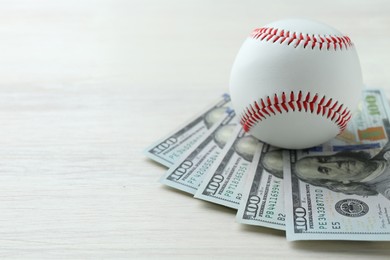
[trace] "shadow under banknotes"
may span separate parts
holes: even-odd
[[[151,159],[147,158],[145,159],[144,160],[144,161],[150,164],[156,165],[155,166],[160,168],[166,171],[168,168],[165,166]]]
[[[203,207],[207,210],[214,210],[220,212],[226,213],[228,214],[232,214],[233,219],[234,218],[236,214],[237,210],[232,208],[231,208],[221,205],[206,201],[201,200],[197,200],[200,202],[201,206],[202,207]]]
[[[287,235],[285,235],[285,231],[259,226],[240,224],[242,223],[235,223],[239,226],[240,230],[244,232],[259,233],[278,236],[283,238]],[[208,211],[213,210],[218,211],[218,213],[223,214],[231,214],[233,218],[234,218],[238,210],[231,208],[205,201],[200,201],[201,203],[201,207]]]
[[[350,257],[354,255],[358,256],[367,255],[367,257],[382,256],[390,256],[390,242],[386,241],[362,241],[328,240],[317,240],[315,241],[295,241],[291,242],[291,246],[295,249],[304,251],[334,253],[339,257],[344,253]]]
[[[179,190],[169,186],[161,185],[162,190],[163,189],[170,190],[168,191],[183,195],[189,198],[193,199],[193,195],[189,193]]]
[[[247,225],[238,223],[236,224],[240,225],[240,228],[243,232],[258,233],[276,236],[285,238],[286,236],[286,235],[285,231],[281,230],[274,229],[266,227],[250,225]]]

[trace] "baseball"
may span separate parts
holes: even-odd
[[[305,19],[291,19],[273,22],[257,29],[253,30],[240,49],[232,68],[230,82],[230,92],[233,106],[245,131],[262,141],[278,147],[290,149],[302,149],[321,144],[335,137],[345,129],[353,111],[357,108],[363,85],[359,60],[354,45],[348,36],[344,35],[337,30],[325,24]]]

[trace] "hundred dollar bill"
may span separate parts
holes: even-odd
[[[310,151],[325,152],[333,152],[351,150],[375,150],[379,151],[389,140],[385,130],[386,126],[385,123],[388,115],[386,110],[387,108],[387,102],[385,94],[380,89],[365,89],[362,93],[362,99],[358,109],[353,114],[352,118],[344,132],[325,144],[311,148]]]
[[[148,147],[144,152],[147,157],[167,167],[171,166],[202,137],[203,137],[208,130],[220,119],[225,116],[225,112],[229,105],[230,101],[230,97],[228,94],[224,94],[219,99],[206,109],[178,129]]]
[[[174,164],[160,180],[160,182],[167,185],[191,194],[195,194],[204,177],[205,172],[212,167],[215,162],[220,155],[226,143],[230,138],[235,130],[237,131],[234,111],[230,110],[228,115],[220,121],[215,124],[204,137],[199,140],[197,144],[189,150],[183,155],[182,160]]]
[[[302,155],[297,150],[285,155],[285,187],[285,195],[287,219],[287,240],[325,240],[329,239],[338,240],[390,240],[390,200],[384,196],[389,187],[382,187],[389,184],[388,179],[385,184],[379,182],[383,178],[389,178],[389,169],[387,165],[385,171],[375,172],[379,169],[358,172],[358,168],[368,168],[370,163],[376,161],[380,163],[380,159],[374,158],[366,163],[356,161],[352,153],[345,158],[340,155]],[[360,175],[359,180],[347,181],[346,179],[355,179],[355,177],[344,175]],[[378,175],[378,177],[372,176],[372,181],[370,175]],[[343,172],[336,175],[336,171]],[[380,184],[377,190],[376,184]],[[384,164],[390,163],[387,160]]]
[[[246,177],[255,152],[259,142],[257,139],[245,133],[240,124],[238,125],[238,129],[227,143],[223,151],[220,153],[224,154],[218,158],[213,167],[208,170],[204,179],[195,196],[197,198],[236,209],[238,209],[242,194]]]
[[[384,94],[377,90],[366,90],[364,94],[363,103],[367,112],[364,116],[364,124],[358,125],[357,132],[360,139],[367,139],[371,144],[376,142],[380,143],[380,149],[366,150],[340,149],[336,151],[294,150],[284,153],[284,165],[286,224],[286,232],[288,240],[324,240],[328,239],[341,240],[390,240],[390,145],[389,138],[390,130],[388,102]]]
[[[236,217],[237,221],[241,223],[268,227],[281,230],[285,230],[285,217],[283,191],[283,174],[282,170],[283,166],[282,155],[282,150],[268,145],[259,143],[251,165],[245,185],[243,196]]]
[[[284,229],[284,221],[285,214],[283,206],[284,205],[283,188],[282,171],[283,173],[282,150],[270,147],[264,146],[254,157],[252,164],[254,168],[250,169],[244,190],[245,190],[243,197],[237,216],[238,222],[255,225],[260,225],[280,229]],[[387,115],[381,112],[387,110],[382,106],[376,108],[373,104],[374,98],[382,98],[384,97],[379,90],[368,90],[363,93],[364,99],[370,106],[362,106],[356,114],[357,115],[348,126],[347,130],[343,134],[323,145],[309,149],[308,151],[320,153],[321,152],[336,152],[342,150],[354,150],[359,149],[371,154],[376,153],[389,141],[386,132],[386,123]],[[273,190],[268,188],[264,194],[263,186],[272,184],[272,181],[280,179],[280,186],[278,181]],[[267,201],[266,200],[272,196],[270,209],[275,209],[275,211],[269,211],[267,216],[264,211]],[[271,223],[262,220],[264,219],[269,220],[273,217],[277,220]],[[256,195],[256,191],[266,199],[261,200],[261,196]],[[274,206],[272,203],[274,199],[278,202]],[[380,110],[381,115],[377,115]]]

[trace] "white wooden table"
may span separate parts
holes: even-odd
[[[215,1],[197,0],[142,1],[35,0],[0,1],[0,259],[140,259],[144,258],[167,259],[285,259],[327,259],[334,258],[357,259],[388,259],[390,252],[390,242],[351,242],[329,241],[287,242],[283,232],[265,228],[242,225],[235,222],[235,211],[195,199],[181,192],[163,186],[157,181],[166,169],[145,157],[141,152],[144,148],[188,119],[221,94],[227,91],[230,69],[239,47],[251,29],[278,19],[301,16],[321,20],[332,25],[351,36],[359,52],[366,85],[384,88],[390,96],[390,3],[386,1],[258,1]]]

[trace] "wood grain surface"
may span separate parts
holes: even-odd
[[[143,149],[187,120],[228,89],[229,73],[235,56],[242,42],[251,30],[274,20],[290,17],[305,17],[323,21],[350,35],[359,53],[365,82],[368,86],[384,88],[390,95],[390,2],[386,1],[237,1],[175,0],[159,1],[17,0],[5,0],[0,2],[0,259],[302,259],[388,259],[390,255],[390,242],[307,241],[287,243],[284,232],[258,227],[242,225],[235,222],[235,211],[195,199],[188,195],[163,186],[157,181],[166,169],[142,155]]]

